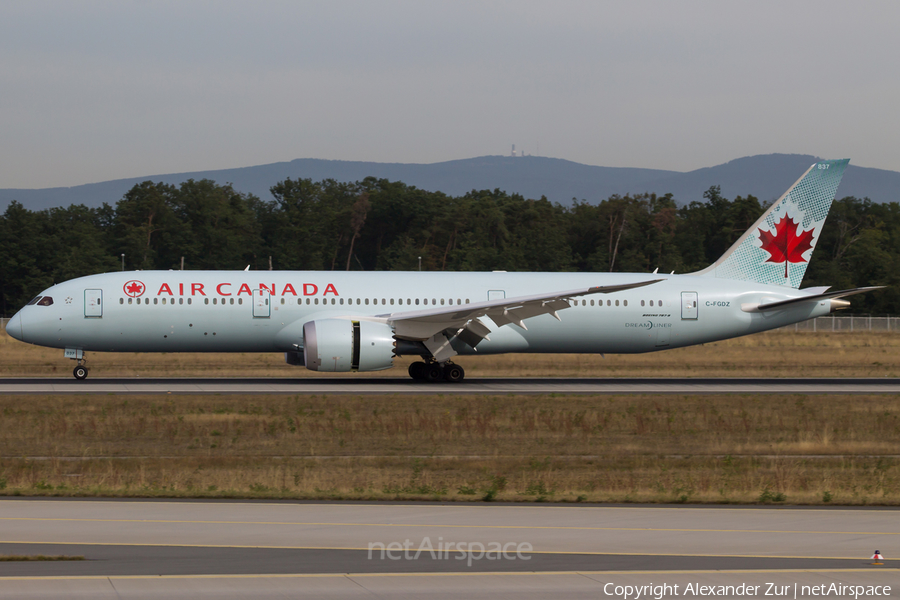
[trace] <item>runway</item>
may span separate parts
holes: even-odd
[[[239,394],[243,395],[264,394],[452,394],[456,395],[475,394],[721,394],[739,393],[744,394],[900,394],[900,378],[890,378],[619,378],[468,378],[462,383],[440,383],[430,384],[405,378],[368,377],[307,378],[91,378],[81,381],[69,378],[0,378],[0,394]]]
[[[262,502],[217,501],[0,500],[0,554],[83,556],[85,560],[52,562],[0,562],[0,598],[24,595],[145,598],[213,596],[220,597],[454,597],[594,598],[610,596],[616,585],[678,584],[682,590],[671,597],[703,595],[685,593],[686,584],[763,586],[752,597],[764,597],[766,583],[787,586],[838,584],[897,586],[900,562],[889,558],[900,553],[900,521],[897,510],[575,506]],[[873,565],[869,557],[876,548],[888,557],[884,565]]]

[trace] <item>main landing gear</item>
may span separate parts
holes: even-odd
[[[425,381],[431,383],[442,381],[446,381],[452,383],[457,383],[463,381],[465,374],[463,367],[448,361],[443,365],[436,362],[431,362],[415,361],[409,367],[409,375],[415,380]]]

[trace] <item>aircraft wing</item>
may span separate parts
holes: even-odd
[[[465,342],[473,347],[488,336],[490,329],[480,321],[479,317],[488,317],[499,326],[513,324],[527,330],[523,320],[543,314],[549,314],[560,320],[557,311],[570,307],[569,299],[580,296],[610,293],[647,286],[662,280],[656,279],[634,283],[595,287],[542,294],[501,299],[455,306],[450,306],[421,310],[377,315],[393,325],[396,338],[413,341],[429,341],[445,331],[458,336]]]

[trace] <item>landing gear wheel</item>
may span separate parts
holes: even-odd
[[[87,367],[83,365],[79,365],[74,368],[73,373],[74,377],[78,380],[83,380],[87,378],[89,372]]]
[[[457,383],[462,381],[465,376],[465,372],[462,366],[448,362],[443,369],[443,376],[446,381],[452,383]]]
[[[415,380],[423,380],[425,377],[425,373],[426,363],[421,361],[417,361],[409,364],[408,372],[411,378]]]
[[[437,363],[429,363],[425,364],[424,373],[424,380],[430,383],[434,383],[443,380],[443,368]]]

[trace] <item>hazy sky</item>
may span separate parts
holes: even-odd
[[[748,155],[774,152],[814,154],[825,158],[850,157],[856,165],[900,170],[900,76],[900,1],[617,2],[438,1],[290,2],[159,2],[118,0],[107,2],[2,2],[0,15],[0,188],[65,186],[134,176],[246,166],[304,158],[426,163],[520,150],[595,165],[690,170]]]

